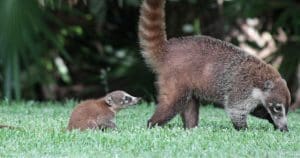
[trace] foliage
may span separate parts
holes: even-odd
[[[0,16],[1,20],[0,27],[0,63],[2,72],[1,76],[3,76],[3,82],[4,96],[8,99],[14,98],[19,100],[21,97],[21,88],[24,88],[21,84],[22,74],[23,70],[31,66],[32,62],[42,64],[46,64],[43,59],[42,53],[48,50],[47,44],[52,43],[53,45],[56,44],[55,39],[46,25],[44,18],[46,18],[45,14],[38,5],[37,1],[31,0],[27,1],[9,0],[5,0],[0,2]],[[28,83],[33,80],[37,80],[32,76],[25,76],[29,78]],[[41,74],[36,74],[38,79]],[[34,65],[37,66],[42,66],[40,65]]]
[[[7,102],[0,103],[1,124],[7,124],[21,127],[21,130],[0,129],[0,157],[95,157],[96,154],[99,157],[295,157],[299,156],[300,141],[299,132],[300,132],[299,119],[300,115],[295,113],[289,114],[289,125],[290,131],[287,133],[282,133],[278,131],[274,131],[272,125],[266,121],[252,117],[249,118],[249,129],[245,131],[235,131],[226,114],[223,110],[214,108],[210,106],[201,108],[201,114],[200,127],[192,130],[183,130],[181,121],[178,117],[163,128],[146,129],[146,122],[152,113],[154,106],[149,106],[143,104],[121,111],[116,117],[118,128],[116,131],[109,130],[105,132],[93,131],[78,132],[80,131],[68,132],[65,130],[71,110],[75,103],[74,101],[68,101],[64,103],[13,102],[12,106]]]
[[[41,12],[38,7],[37,2],[29,1],[29,3],[22,1],[22,2],[14,0],[10,1],[1,1],[0,6],[1,6],[0,13],[2,21],[0,27],[0,46],[1,50],[0,53],[3,65],[4,74],[4,93],[7,98],[10,99],[12,94],[11,90],[14,89],[15,98],[20,99],[20,61],[21,57],[25,58],[35,56],[37,55],[33,43],[37,41],[31,37],[36,37],[42,27],[40,16]],[[31,24],[40,24],[40,26],[34,26]],[[27,19],[23,19],[24,16],[28,17]],[[30,49],[30,51],[26,51],[26,49]],[[26,12],[27,9],[30,12]],[[32,45],[29,48],[28,45]]]
[[[14,0],[2,0],[0,4],[0,15],[1,19],[0,26],[0,86],[3,90],[0,96],[6,98],[13,98],[36,99],[40,100],[51,99],[79,98],[96,97],[115,89],[124,89],[136,95],[144,94],[146,98],[151,98],[155,95],[154,76],[145,65],[140,55],[137,34],[137,25],[139,13],[139,7],[141,0],[117,0],[113,1],[107,0],[69,0],[65,1],[59,0],[29,0],[25,2]],[[299,50],[300,30],[300,16],[299,2],[295,0],[282,1],[278,0],[269,1],[265,0],[258,1],[236,0],[232,1],[212,0],[207,1],[199,0],[172,0],[166,5],[167,27],[168,37],[201,34],[208,35],[222,39],[230,38],[234,44],[239,44],[231,33],[239,28],[239,21],[249,18],[258,18],[261,23],[258,28],[259,32],[269,32],[276,40],[278,29],[283,29],[289,40],[285,43],[280,43],[277,39],[276,43],[279,47],[276,53],[268,58],[268,62],[273,61],[282,55],[283,61],[279,70],[288,81],[291,89],[296,89],[295,80],[295,71],[300,60]],[[254,43],[248,42],[256,47]]]

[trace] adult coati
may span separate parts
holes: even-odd
[[[288,131],[286,115],[290,104],[290,93],[285,82],[277,71],[269,65],[255,57],[248,54],[239,48],[229,43],[206,36],[197,36],[176,38],[167,40],[165,30],[165,15],[164,10],[165,4],[165,0],[144,0],[141,7],[139,25],[139,36],[141,48],[143,49],[142,54],[148,64],[157,75],[157,83],[159,91],[158,102],[155,113],[148,121],[148,127],[152,127],[156,125],[163,125],[180,112],[185,128],[191,128],[198,125],[199,102],[207,101],[223,105],[229,115],[236,130],[247,128],[247,115],[250,113],[255,116],[269,120],[274,126],[282,131]]]
[[[140,99],[141,98],[135,97],[130,95],[124,91],[123,91],[117,90],[119,91],[114,91],[108,94],[104,97],[99,99],[92,99],[84,101],[78,105],[76,106],[71,115],[68,126],[68,130],[79,129],[79,130],[92,129],[97,129],[116,128],[116,125],[114,121],[116,113],[120,110],[125,108],[131,105],[137,104]]]

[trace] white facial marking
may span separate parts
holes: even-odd
[[[282,110],[282,115],[285,119],[286,117],[286,113],[285,108],[283,104],[277,104],[277,106],[280,106]]]
[[[263,94],[265,93],[261,90],[257,88],[255,88],[252,90],[252,94],[251,94],[254,99],[257,99],[262,102],[262,104],[266,105],[265,104],[265,100],[266,96],[267,95],[269,94]]]
[[[276,104],[277,107],[283,107],[283,104]]]

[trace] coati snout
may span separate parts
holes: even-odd
[[[287,120],[287,115],[289,107],[291,103],[290,94],[286,87],[286,81],[282,79],[278,79],[274,81],[269,81],[269,80],[264,83],[264,89],[256,94],[261,100],[261,102],[264,106],[264,107],[267,111],[271,117],[272,120],[268,120],[274,125],[275,128],[280,130],[281,131],[288,131]]]
[[[99,129],[104,130],[102,129],[112,128],[112,129],[116,128],[116,123],[114,122],[115,116],[118,111],[127,107],[133,105],[137,104],[141,99],[142,98],[132,96],[126,92],[118,90],[107,94],[106,96],[99,99],[92,99],[81,102],[80,104],[75,107],[71,115],[68,126],[68,130],[78,129],[82,130],[89,129]]]
[[[275,128],[279,129],[281,131],[288,131],[287,120],[285,109],[283,106],[283,104],[273,103],[267,103],[268,108],[267,106],[268,111],[270,114],[275,125]]]

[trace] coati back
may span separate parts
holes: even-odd
[[[68,130],[78,129],[82,130],[89,129],[97,129],[116,128],[116,125],[114,121],[116,113],[120,110],[132,105],[137,104],[140,99],[141,98],[134,97],[123,91],[117,90],[119,91],[114,91],[108,94],[104,97],[99,99],[92,99],[84,101],[78,105],[76,106],[71,115],[68,126]]]
[[[165,0],[144,0],[140,10],[139,33],[140,45],[143,50],[142,54],[149,65],[157,75],[158,83],[158,104],[155,112],[152,117],[148,120],[148,126],[163,125],[180,112],[185,128],[191,128],[198,125],[199,109],[199,103],[207,102],[211,102],[223,105],[229,115],[234,126],[237,130],[247,128],[247,115],[250,113],[255,116],[269,120],[274,126],[282,131],[288,131],[286,114],[290,103],[290,94],[286,84],[277,71],[269,65],[253,56],[248,54],[239,48],[229,43],[206,36],[197,36],[176,38],[167,40],[165,30],[165,17],[164,12]]]

